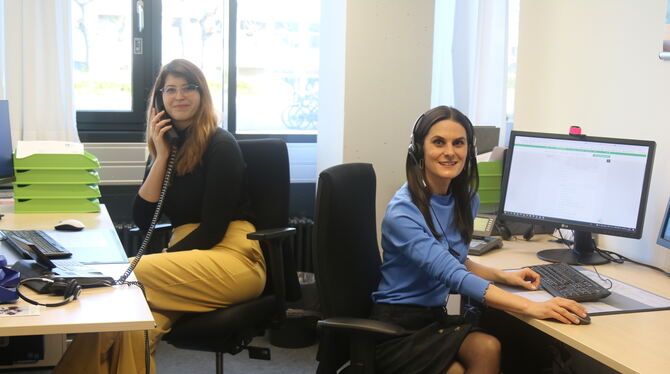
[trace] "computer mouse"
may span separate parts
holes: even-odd
[[[61,221],[54,227],[56,230],[65,231],[80,231],[84,229],[85,225],[81,222],[75,219],[66,219],[62,221]]]
[[[586,317],[582,317],[576,314],[572,314],[579,319],[579,325],[587,325],[591,323],[591,320],[589,315],[586,315]]]

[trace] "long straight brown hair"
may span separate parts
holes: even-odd
[[[210,137],[217,129],[218,119],[213,104],[211,95],[204,74],[195,64],[183,59],[176,59],[162,67],[156,79],[150,94],[149,105],[147,109],[147,144],[151,155],[155,158],[156,154],[156,148],[149,134],[149,125],[151,110],[155,105],[157,95],[162,95],[161,89],[163,88],[168,75],[185,79],[188,83],[197,85],[200,96],[200,103],[190,125],[187,129],[187,136],[185,142],[178,150],[175,167],[177,175],[183,175],[192,171],[200,163]]]
[[[436,230],[430,212],[430,201],[432,194],[425,182],[424,169],[424,141],[431,127],[442,120],[453,120],[465,128],[467,136],[468,154],[464,168],[458,176],[452,180],[449,186],[449,190],[454,197],[455,209],[453,220],[465,243],[472,241],[473,227],[472,202],[478,189],[479,183],[475,146],[474,129],[469,119],[463,113],[452,107],[444,106],[439,106],[425,112],[416,122],[412,132],[412,143],[406,159],[406,175],[408,182],[408,186],[413,202],[421,212],[435,239],[442,237]]]

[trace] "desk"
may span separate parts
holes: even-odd
[[[62,307],[50,308],[40,307],[40,316],[0,317],[0,336],[33,335],[138,330],[154,329],[154,320],[140,288],[132,286],[116,286],[114,287],[92,288],[84,289],[78,299]],[[84,223],[88,229],[115,229],[104,205],[101,205],[101,213],[59,213],[37,214],[30,213],[18,214],[13,213],[13,204],[1,204],[0,211],[4,216],[0,222],[0,229],[33,229],[52,230],[56,223],[66,218],[74,218]],[[127,264],[96,264],[91,266],[117,279],[127,267]],[[63,297],[36,294],[24,287],[25,292],[34,298],[46,302],[53,302]],[[24,300],[19,300],[17,305],[28,305]]]
[[[661,311],[592,316],[592,324],[583,326],[566,325],[555,322],[539,320],[511,313],[510,314],[541,331],[622,373],[658,373],[667,372],[670,365],[670,356],[667,351],[670,341],[670,310]],[[482,256],[469,256],[472,261],[496,268],[505,269],[545,263],[536,257],[537,250],[553,248],[560,248],[560,244],[548,242],[551,237],[547,235],[539,235],[528,242],[521,240],[505,241],[503,248],[492,251]],[[670,279],[661,273],[632,263],[618,264],[612,263],[596,267],[600,273],[670,299]]]

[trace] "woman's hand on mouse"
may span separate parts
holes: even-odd
[[[543,302],[532,302],[525,313],[532,317],[540,319],[547,319],[552,318],[567,324],[579,324],[580,320],[574,314],[584,317],[587,317],[586,309],[579,303],[573,300],[557,297],[551,299]]]

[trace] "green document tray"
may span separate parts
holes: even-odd
[[[500,200],[500,196],[502,173],[502,161],[491,161],[487,162],[478,162],[479,182],[479,189],[478,193],[480,198],[480,204],[497,204]]]
[[[100,204],[98,199],[83,199],[79,198],[61,199],[52,198],[36,199],[20,199],[14,198],[14,208],[16,213],[50,213],[73,212],[100,212]]]
[[[14,154],[14,170],[28,170],[61,169],[72,169],[76,170],[83,169],[97,169],[101,166],[97,157],[85,151],[84,154],[36,154],[23,158],[16,158]]]
[[[101,181],[97,171],[91,170],[17,170],[15,174],[15,183],[18,184],[97,184]]]
[[[97,185],[73,184],[41,184],[23,185],[14,183],[14,199],[59,198],[97,198],[101,196],[100,191]]]

